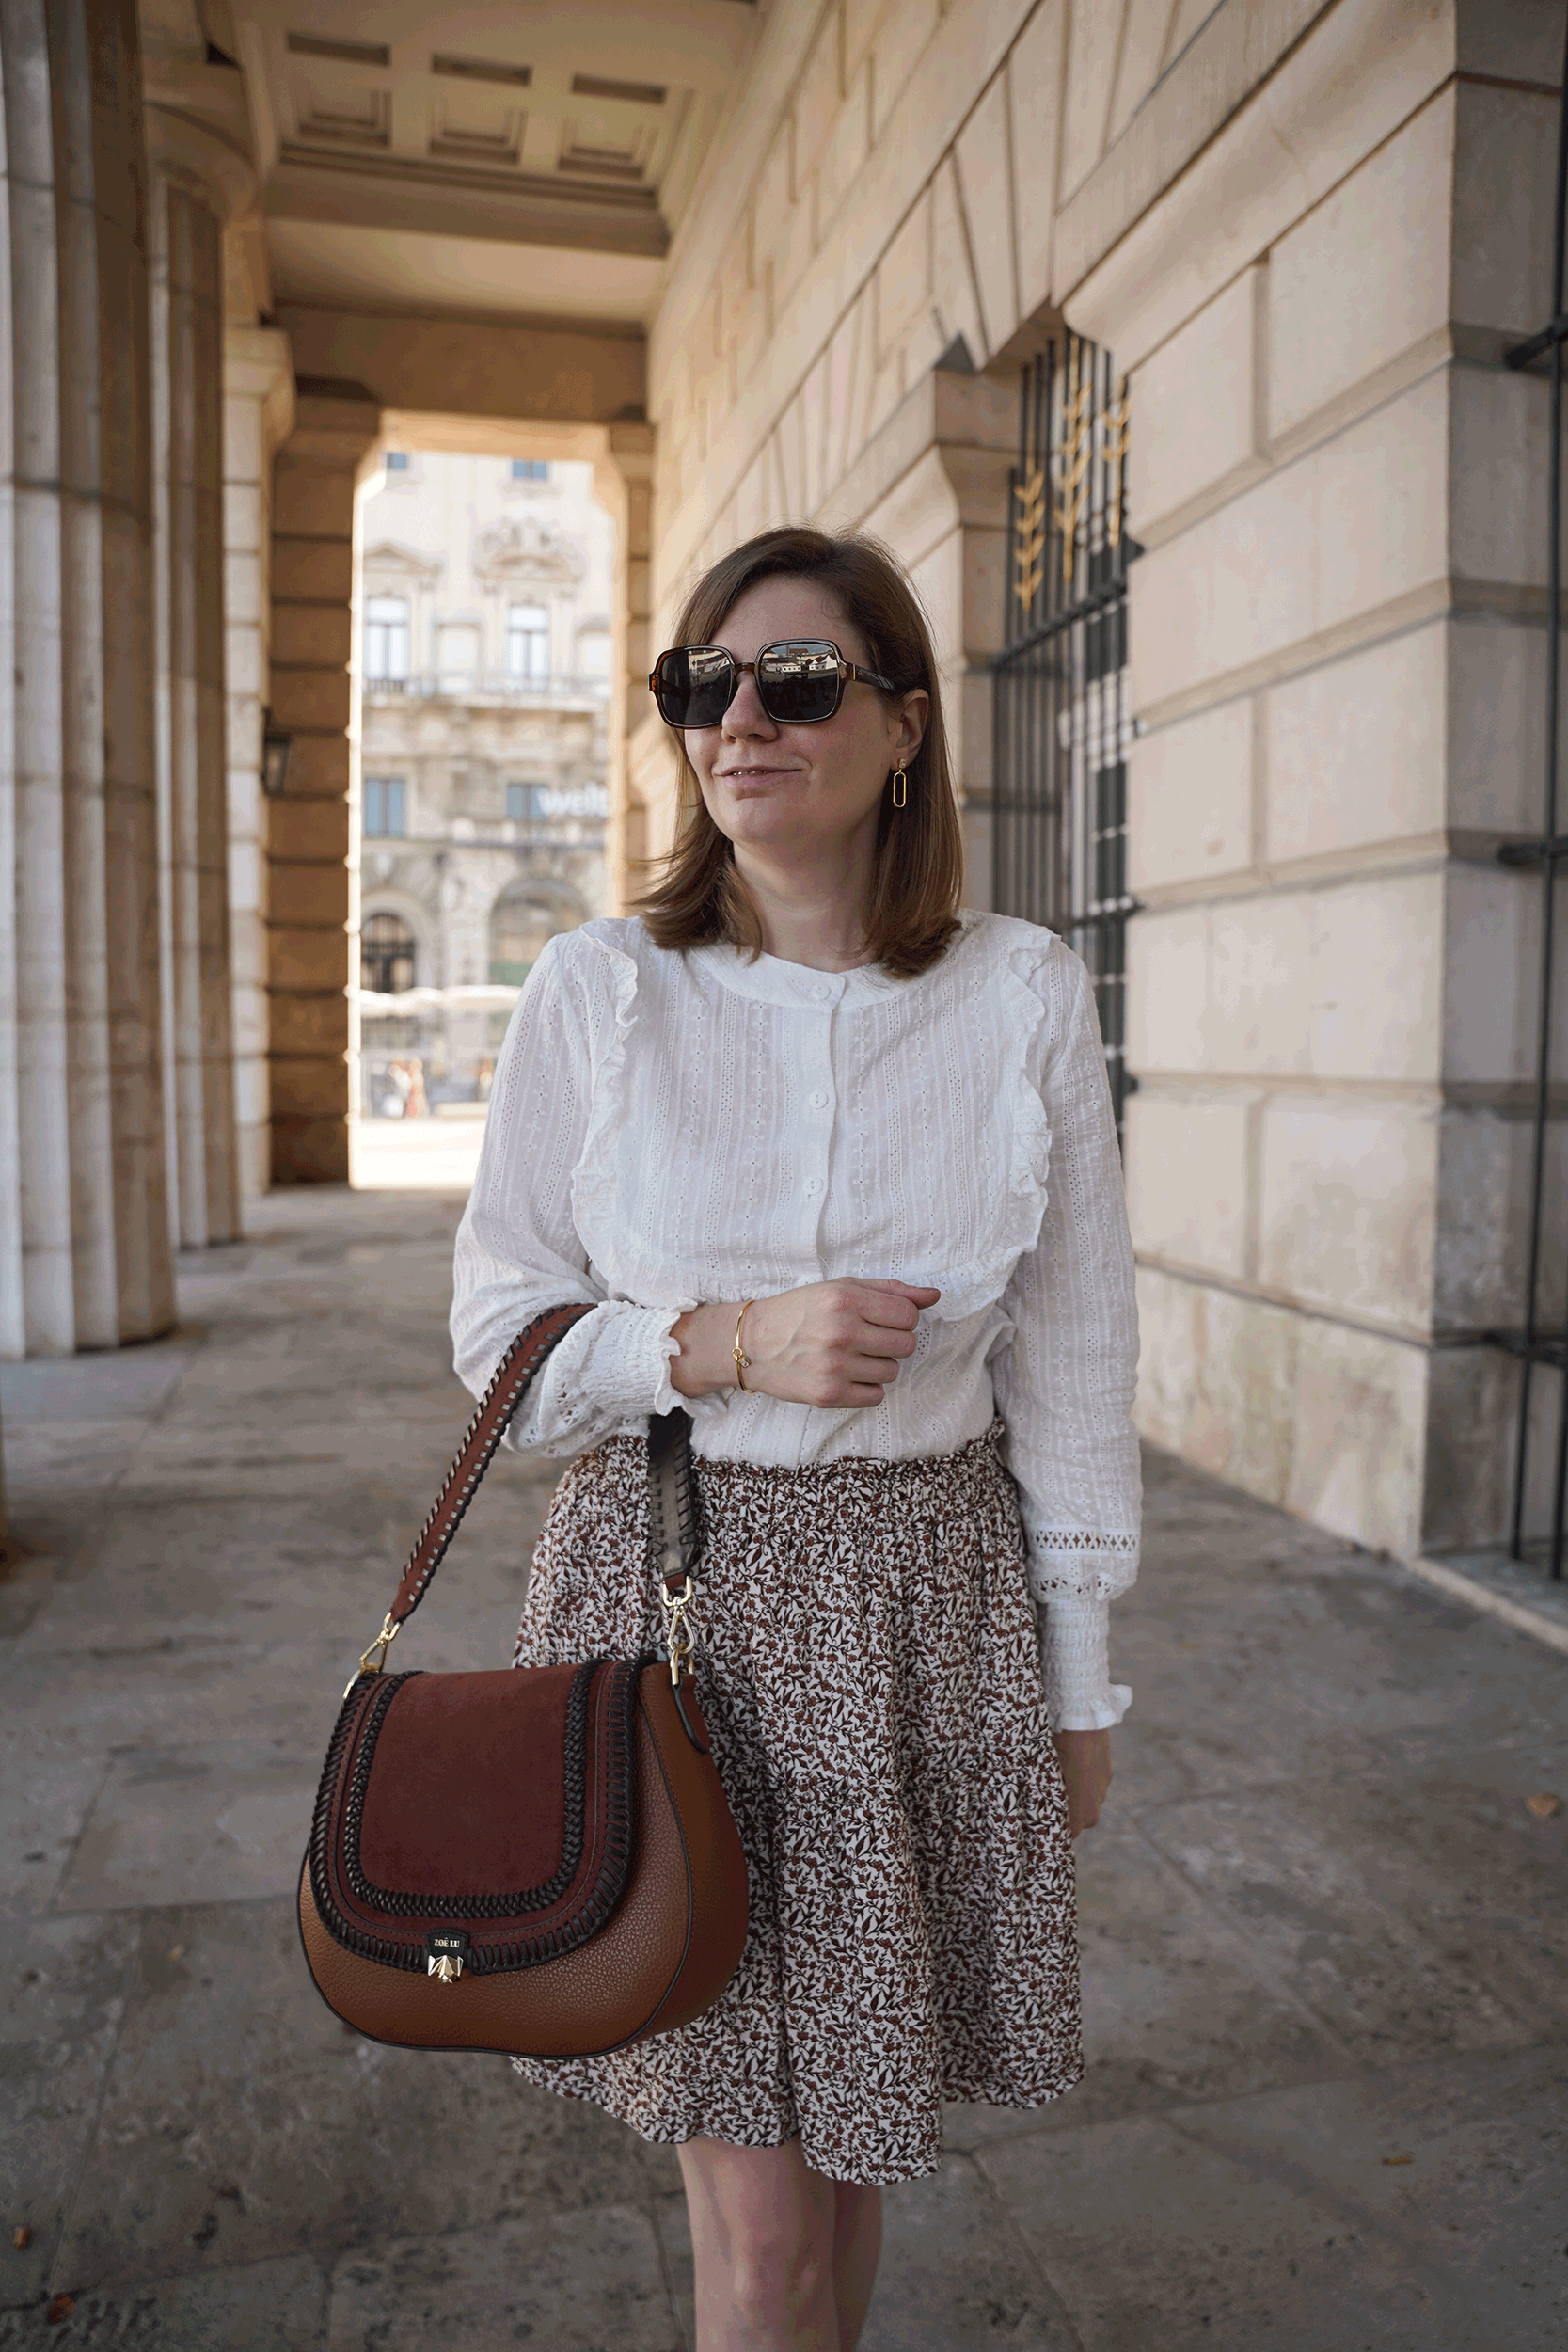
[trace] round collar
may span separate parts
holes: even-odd
[[[881,1001],[918,986],[927,974],[911,980],[896,978],[873,963],[836,973],[788,961],[765,953],[753,961],[731,945],[712,944],[686,950],[696,964],[712,972],[721,984],[739,995],[770,1005],[823,1011],[839,1005],[851,1008]],[[974,912],[960,911],[960,931],[953,945],[967,937],[977,919]],[[932,973],[942,969],[946,957],[929,968]]]

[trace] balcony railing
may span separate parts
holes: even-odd
[[[468,705],[498,705],[540,707],[581,707],[607,703],[610,691],[608,677],[554,675],[546,679],[525,678],[508,673],[439,672],[417,674],[402,677],[363,676],[361,688],[366,698],[443,699]]]

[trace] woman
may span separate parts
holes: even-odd
[[[880,2238],[880,2186],[937,2169],[944,2099],[1034,2106],[1068,2090],[1082,2073],[1070,1838],[1095,1822],[1111,1776],[1108,1732],[1132,1695],[1106,1678],[1106,1601],[1134,1576],[1139,1512],[1132,1263],[1104,1064],[1085,967],[1051,932],[958,908],[961,850],[930,642],[909,581],[875,544],[790,529],[765,532],[717,564],[693,590],[652,685],[680,746],[683,807],[673,851],[637,919],[596,922],[550,942],[530,979],[498,1067],[481,1168],[458,1240],[453,1328],[459,1374],[480,1391],[514,1332],[549,1302],[599,1301],[551,1357],[515,1436],[522,1447],[581,1454],[562,1480],[538,1547],[516,1658],[530,1664],[660,1645],[644,1497],[646,1417],[684,1400],[691,1414],[706,1540],[699,1570],[701,1699],[752,1871],[752,1931],[738,1975],[716,2006],[688,2027],[597,2061],[515,2064],[532,2082],[598,2101],[651,2139],[678,2142],[692,2226],[700,2351],[853,2347],[870,2298]]]

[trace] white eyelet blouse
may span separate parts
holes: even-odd
[[[1083,962],[1053,932],[1009,918],[972,912],[939,963],[911,981],[868,967],[834,974],[720,946],[665,951],[635,919],[595,921],[550,940],[526,983],[498,1064],[478,1176],[457,1237],[451,1325],[458,1375],[478,1395],[516,1330],[547,1305],[571,1300],[595,1304],[554,1351],[510,1438],[521,1449],[570,1454],[685,1401],[698,1455],[789,1468],[851,1454],[896,1460],[952,1453],[1004,1417],[1040,1623],[1047,1697],[1058,1728],[1101,1728],[1118,1722],[1132,1694],[1107,1679],[1107,1602],[1135,1578],[1140,1512],[1139,1455],[1130,1419],[1137,1354],[1132,1264],[1118,1153],[1093,998]],[[746,1300],[832,1279],[881,1277],[940,1287],[941,1302],[921,1314],[915,1348],[879,1408],[822,1409],[738,1391],[682,1401],[669,1380],[675,1318],[703,1302]]]

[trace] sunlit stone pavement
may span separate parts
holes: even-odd
[[[290,1902],[321,1754],[346,1673],[373,1630],[467,1409],[450,1365],[444,1316],[458,1190],[470,1159],[431,1121],[418,1176],[379,1134],[381,1191],[279,1195],[258,1212],[252,1241],[185,1263],[180,1334],[150,1348],[4,1369],[4,1432],[12,1523],[28,1550],[0,1589],[5,1776],[0,1844],[4,2016],[0,2345],[85,2343],[284,2352],[673,2352],[690,2344],[689,2261],[675,2161],[592,2110],[520,2088],[502,2062],[393,2052],[359,2041],[319,2004],[299,1959]],[[866,2352],[1544,2352],[1568,2341],[1568,1661],[1369,1557],[1158,1460],[1150,1460],[1146,1576],[1116,1613],[1116,1669],[1137,1689],[1106,1822],[1081,1846],[1089,2073],[1073,2096],[1037,2116],[955,2109],[942,2175],[895,2192]],[[499,1463],[400,1663],[452,1667],[503,1660],[548,1481],[511,1456]]]

